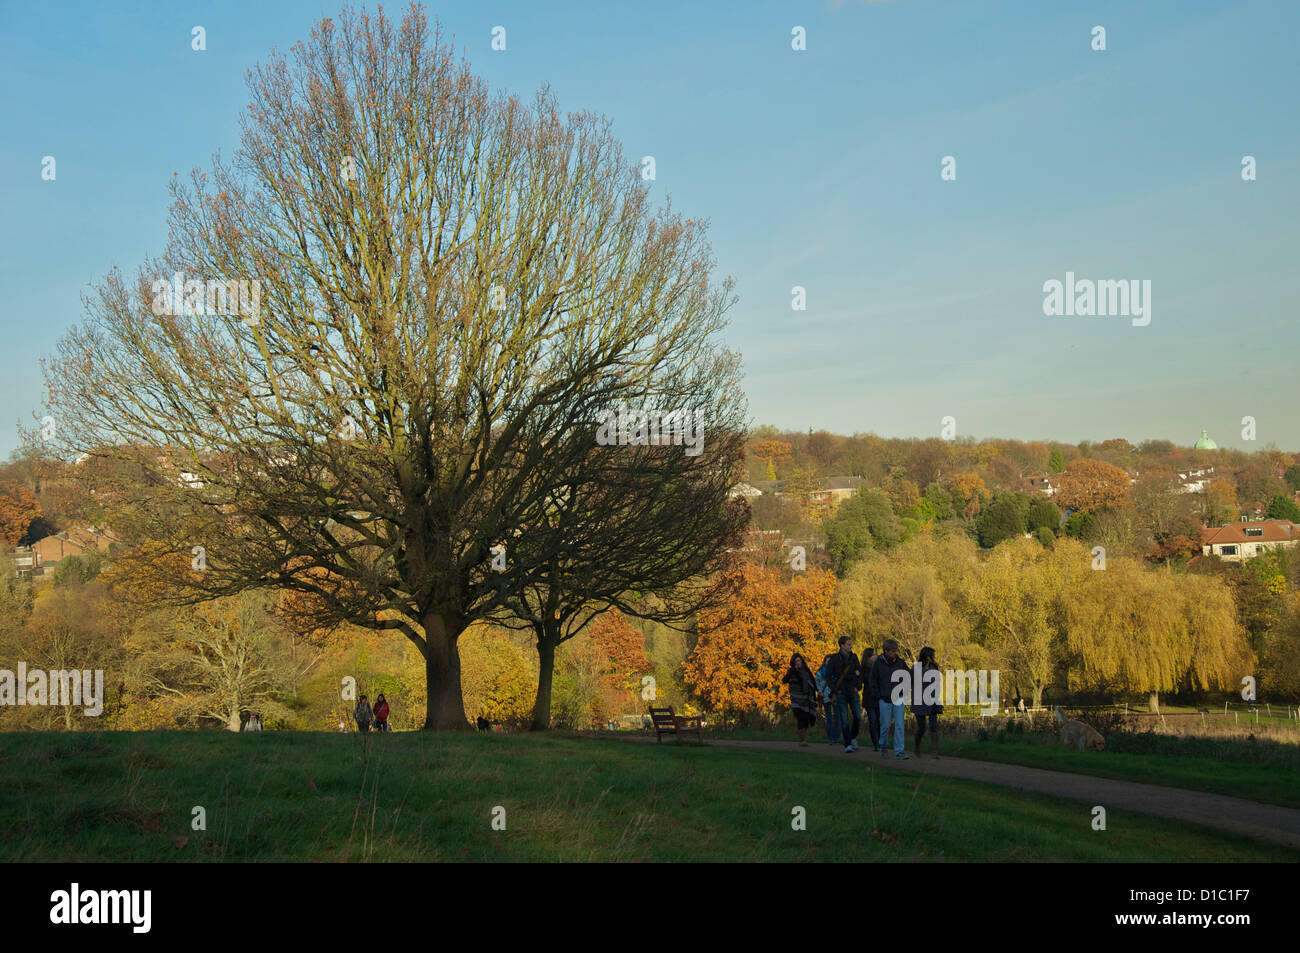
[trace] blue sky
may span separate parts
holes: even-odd
[[[708,217],[721,273],[735,276],[739,297],[725,341],[743,354],[753,422],[897,436],[938,436],[942,416],[955,416],[959,435],[1048,439],[1165,438],[1189,444],[1205,426],[1222,446],[1300,448],[1296,363],[1300,288],[1295,217],[1300,205],[1300,69],[1295,54],[1300,8],[1293,0],[1090,2],[911,0],[893,2],[575,4],[446,2],[428,7],[492,85],[526,95],[548,82],[565,108],[597,110],[612,117],[630,158],[656,157],[655,193],[692,217]],[[338,4],[315,2],[28,3],[0,0],[0,454],[8,454],[41,398],[40,359],[82,314],[81,295],[114,264],[128,271],[164,245],[168,179],[236,148],[246,68],[301,38]],[[1042,283],[1071,271],[1081,278],[1151,280],[1151,325],[1134,328],[1126,317],[1044,316]],[[1258,181],[1241,181],[1244,155],[1257,158]],[[791,288],[807,288],[807,311],[791,310]],[[1093,26],[1106,27],[1106,52],[1090,49]],[[1257,420],[1257,441],[1241,440],[1241,418]],[[491,30],[506,27],[507,50],[491,51]],[[939,177],[944,155],[956,157],[956,181]],[[795,25],[807,29],[807,50],[790,49]],[[206,28],[206,51],[190,49],[195,24]],[[57,160],[56,181],[40,178],[45,155]]]

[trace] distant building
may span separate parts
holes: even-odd
[[[809,502],[828,502],[835,505],[855,495],[861,488],[864,482],[863,478],[851,476],[833,476],[819,480],[817,488],[809,494]],[[740,487],[748,487],[754,494],[746,492],[745,496],[758,495],[770,495],[784,499],[788,498],[785,493],[786,480],[756,480],[751,483],[740,483],[732,488],[731,495],[739,495]]]
[[[1050,497],[1056,493],[1056,489],[1052,484],[1049,477],[1045,475],[1035,475],[1024,478],[1027,490],[1040,492]]]
[[[748,499],[763,495],[763,491],[748,483],[740,482],[733,486],[728,493],[728,497],[744,497]]]
[[[1276,548],[1290,548],[1300,541],[1300,526],[1284,519],[1232,523],[1221,527],[1208,527],[1201,530],[1202,553],[1207,556],[1214,555],[1228,561],[1244,561]]]
[[[813,491],[812,496],[813,500],[827,501],[835,505],[855,495],[861,487],[864,481],[861,477],[839,476],[834,476],[822,480],[819,489]]]
[[[1203,428],[1201,438],[1196,441],[1194,445],[1194,449],[1201,450],[1213,450],[1218,449],[1214,440],[1208,437],[1206,429]]]
[[[1205,493],[1214,472],[1214,467],[1200,467],[1193,469],[1178,472],[1177,477],[1180,491],[1187,493]]]
[[[31,546],[19,546],[10,555],[14,562],[16,575],[20,578],[30,578],[41,573],[39,566],[39,558]]]
[[[81,556],[91,551],[106,552],[117,537],[93,527],[75,527],[64,532],[45,537],[37,541],[30,547],[37,559],[37,567],[57,563],[68,556]]]

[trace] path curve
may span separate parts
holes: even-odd
[[[899,761],[892,756],[884,757],[868,748],[847,756],[839,745],[813,743],[803,749],[795,742],[764,742],[709,739],[710,745],[768,750],[784,750],[824,755],[890,769],[969,780],[1004,786],[1189,822],[1213,829],[1246,836],[1300,850],[1300,809],[1265,804],[1241,798],[1144,783],[1126,781],[945,755],[938,759],[926,756]]]

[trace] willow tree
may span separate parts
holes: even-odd
[[[995,546],[980,571],[978,583],[971,598],[971,606],[983,622],[987,648],[1006,662],[1016,685],[1027,685],[1031,690],[1033,707],[1040,707],[1045,689],[1053,682],[1066,650],[1065,598],[1081,576],[1089,571],[1086,550],[1073,540],[1061,539],[1049,550],[1031,540],[1016,538]]]
[[[545,89],[529,103],[490,91],[414,7],[400,21],[350,12],[317,23],[309,40],[249,72],[250,103],[236,154],[173,184],[167,250],[129,279],[114,271],[87,297],[87,320],[64,339],[46,368],[47,402],[62,453],[117,457],[143,477],[102,496],[118,503],[108,517],[120,532],[185,558],[184,580],[196,600],[270,586],[301,593],[319,626],[345,621],[406,636],[424,656],[428,686],[427,728],[464,727],[456,638],[471,622],[499,610],[504,593],[490,567],[493,544],[535,524],[565,478],[567,446],[630,392],[656,393],[687,368],[709,364],[732,296],[730,282],[717,283],[703,224],[652,206],[647,188],[600,116],[563,113]]]
[[[1134,559],[1110,559],[1105,570],[1086,574],[1068,596],[1068,634],[1073,686],[1087,690],[1101,689],[1147,694],[1149,711],[1157,712],[1160,692],[1240,687],[1240,678],[1253,674],[1254,663],[1229,590],[1216,578],[1146,569]]]

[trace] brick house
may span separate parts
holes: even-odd
[[[1285,520],[1265,520],[1231,523],[1221,527],[1206,527],[1201,530],[1202,555],[1215,555],[1227,561],[1243,561],[1275,548],[1289,548],[1300,541],[1300,526]]]

